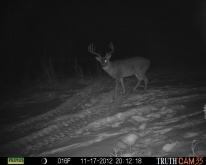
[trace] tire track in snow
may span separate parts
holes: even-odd
[[[80,117],[82,113],[86,112],[85,111],[81,112],[78,114],[74,114],[74,118],[73,116],[70,118],[77,119],[73,122],[71,122],[67,117],[65,118],[64,116],[64,121],[60,120],[64,125],[66,124],[64,123],[69,121],[71,123],[67,123],[66,126],[75,124],[76,129],[72,128],[71,130],[72,132],[83,126],[88,123],[92,123],[93,120],[94,122],[97,117],[97,119],[101,116],[102,119],[108,111],[111,111],[117,107],[121,105],[121,104],[124,99],[125,98],[120,99],[116,102],[110,102],[112,95],[112,93],[109,94],[104,96],[104,100],[103,98],[100,103],[94,107],[86,110],[90,112],[85,118],[83,114],[82,117]],[[161,106],[171,104],[175,102],[179,102],[184,100],[184,99],[188,100],[186,99],[190,98],[189,100],[195,97],[193,95],[188,97],[183,96],[182,98],[180,97],[175,98],[171,99],[169,99],[169,102],[160,100],[157,102],[162,102],[161,105]],[[76,126],[75,122],[76,123],[80,123],[80,122],[84,123],[79,125],[81,126]],[[63,127],[60,124],[59,129]],[[92,120],[91,121],[91,116],[92,116]],[[68,130],[67,133],[65,134],[68,134]],[[90,114],[91,114],[93,115],[89,115]],[[59,120],[58,118],[57,120]],[[69,133],[71,133],[70,131]]]
[[[114,102],[111,102],[113,96],[113,92],[108,92],[110,93],[104,94],[101,98],[101,100],[99,100],[97,105],[93,106],[90,107],[77,113],[72,114],[70,115],[62,116],[63,112],[60,117],[53,118],[47,121],[46,123],[43,117],[38,118],[38,117],[31,120],[31,122],[26,121],[26,122],[19,124],[17,127],[13,126],[18,130],[23,128],[25,132],[24,126],[26,125],[30,126],[34,121],[43,120],[44,120],[44,122],[40,124],[34,125],[34,127],[36,127],[41,128],[40,130],[27,135],[8,144],[1,146],[5,149],[3,150],[9,152],[9,154],[16,155],[16,150],[12,150],[13,146],[12,146],[15,142],[15,148],[18,148],[18,156],[21,152],[22,155],[27,155],[33,151],[36,151],[43,147],[43,146],[48,145],[55,142],[56,141],[69,135],[72,136],[72,132],[73,133],[80,128],[102,116],[113,108],[117,106],[119,104],[121,104],[123,97]],[[66,104],[68,107],[72,107],[77,101],[75,103],[70,100],[68,101],[72,103],[69,106],[67,101]],[[93,94],[97,91],[93,84],[92,86],[95,90],[96,91],[87,89],[92,92],[89,94]],[[32,125],[29,129],[33,129]],[[80,102],[81,105],[85,102]],[[87,92],[87,96],[88,98],[88,94]],[[42,128],[43,124],[44,128]],[[50,113],[49,116],[51,116]],[[56,109],[55,112],[56,114]],[[21,149],[24,148],[23,150]]]
[[[14,125],[11,125],[2,130],[1,133],[2,134],[1,139],[2,140],[0,143],[4,143],[4,140],[2,139],[8,140],[14,138],[14,137],[19,138],[26,135],[27,134],[29,134],[35,131],[41,130],[44,126],[45,128],[49,126],[49,121],[55,119],[56,117],[68,114],[71,114],[78,110],[78,109],[74,107],[78,107],[84,104],[91,96],[96,91],[100,90],[101,88],[100,89],[101,84],[97,82],[98,83],[94,83],[91,85],[82,90],[82,91],[75,94],[70,98],[66,100],[63,104],[56,108],[50,111],[40,115],[36,116]]]
[[[9,145],[3,146],[9,155],[15,156],[20,154],[24,156],[32,155],[36,153],[44,147],[48,147],[53,145],[57,141],[67,136],[68,138],[70,137],[79,136],[73,133],[88,124],[103,117],[107,115],[106,114],[120,106],[125,100],[126,96],[121,96],[114,102],[110,102],[114,92],[109,92],[109,93],[98,96],[98,102],[93,104],[89,107],[83,107],[81,111],[76,112],[74,111],[78,109],[89,100],[84,98],[91,96],[97,93],[101,86],[100,84],[93,84],[87,88],[70,99],[69,99],[62,105],[58,108],[54,109],[55,113],[52,112],[46,115],[47,119],[41,118],[34,118],[34,120],[24,122],[16,126],[13,126],[15,132],[23,128],[26,133],[22,132],[23,137],[12,142]],[[152,93],[153,101],[157,100],[156,102],[162,105],[167,105],[173,103],[181,102],[185,100],[188,101],[201,96],[194,94],[190,96],[172,98],[166,99],[162,99],[166,97],[170,91],[157,93],[159,92],[157,91]],[[148,99],[152,95],[146,94],[141,102]],[[23,127],[29,127],[28,130]],[[68,109],[73,109],[69,112]],[[36,128],[35,133],[33,128]],[[184,92],[188,93],[188,90]],[[171,93],[175,93],[172,90]],[[139,94],[135,94],[136,97]],[[131,103],[134,100],[130,100]],[[54,115],[56,112],[56,116]],[[67,114],[71,113],[71,115]]]
[[[68,127],[65,127],[61,126],[61,133],[65,134],[61,138],[64,138],[66,135],[68,138],[69,134],[71,138],[78,135],[74,132],[76,131],[83,127],[87,124],[99,119],[99,118],[103,116],[109,111],[110,111],[118,105],[116,104],[121,104],[123,98],[119,98],[118,101],[112,102],[111,101],[111,100],[113,96],[113,92],[111,92],[105,95],[102,100],[100,100],[99,104],[86,110],[86,111],[90,111],[89,115],[86,115],[88,116],[73,114],[76,115],[76,121],[70,124],[69,128],[71,128],[68,131]],[[46,137],[42,140],[44,141],[43,143],[41,138],[41,140],[36,142],[31,148],[31,146],[28,148],[28,152],[24,152],[23,154],[31,154],[31,151],[38,152],[39,149],[44,146],[50,144],[52,145],[52,142],[55,141],[59,140],[60,138],[55,138],[57,137],[59,133],[57,132],[53,132],[51,135],[51,132],[49,132],[47,137]],[[84,112],[85,111],[81,112],[84,113]],[[64,119],[67,120],[69,119]],[[52,139],[53,141],[50,140]],[[79,117],[80,116],[82,117]]]

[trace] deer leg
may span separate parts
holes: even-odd
[[[122,77],[120,80],[123,90],[123,94],[125,95],[125,91],[123,79]]]
[[[147,89],[148,78],[144,75],[143,74],[143,79],[145,83],[144,91],[145,90]]]
[[[114,99],[116,99],[118,87],[119,81],[119,79],[116,79],[116,81],[115,92]]]
[[[136,78],[137,76],[138,81],[137,85],[134,87],[133,91],[133,93],[136,89],[140,84],[142,80],[137,73],[136,75],[135,73]]]

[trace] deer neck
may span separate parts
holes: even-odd
[[[115,69],[113,63],[110,61],[108,61],[108,64],[106,66],[102,67],[104,71],[108,73],[109,75],[115,79],[116,78],[115,74],[116,76],[115,71]]]

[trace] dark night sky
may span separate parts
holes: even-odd
[[[204,39],[202,29],[200,13],[205,8],[201,8],[201,2],[191,1],[176,1],[172,0],[168,1],[123,1],[119,0],[111,1],[74,1],[44,1],[28,0],[26,1],[10,1],[10,3],[1,5],[2,7],[3,20],[1,22],[1,34],[3,41],[1,48],[2,52],[1,68],[4,74],[9,70],[13,73],[13,70],[24,75],[24,69],[32,71],[40,66],[41,61],[46,61],[50,56],[54,62],[64,63],[61,61],[73,61],[75,55],[83,63],[84,67],[92,63],[96,62],[93,55],[88,52],[87,47],[89,43],[95,42],[97,52],[105,53],[108,49],[108,43],[112,41],[115,48],[113,55],[112,60],[141,55],[150,58],[154,67],[166,63],[173,65],[188,64],[199,65],[199,62],[205,63],[205,58]]]

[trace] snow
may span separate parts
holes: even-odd
[[[192,154],[196,150],[191,150],[191,145],[194,140],[199,140],[206,143],[205,118],[206,90],[204,79],[197,80],[197,74],[189,72],[187,75],[191,80],[194,75],[197,82],[184,80],[185,74],[176,72],[176,74],[155,73],[151,72],[148,77],[149,77],[148,91],[144,91],[141,87],[133,93],[131,92],[134,85],[132,77],[125,79],[126,95],[122,95],[122,89],[119,88],[117,99],[113,101],[114,87],[113,79],[108,78],[104,83],[104,79],[98,80],[93,80],[89,85],[81,86],[77,89],[72,90],[74,87],[64,85],[64,88],[41,92],[28,90],[27,96],[18,97],[7,100],[1,107],[1,115],[0,156],[65,156],[69,157],[78,156],[137,156],[187,156]],[[205,156],[206,152],[204,144],[202,143],[203,148],[198,149],[199,156]],[[12,120],[9,118],[14,114]],[[3,113],[5,109],[7,113]]]
[[[163,151],[167,152],[171,150],[177,145],[180,143],[177,141],[176,142],[165,144],[162,149],[163,149]]]

